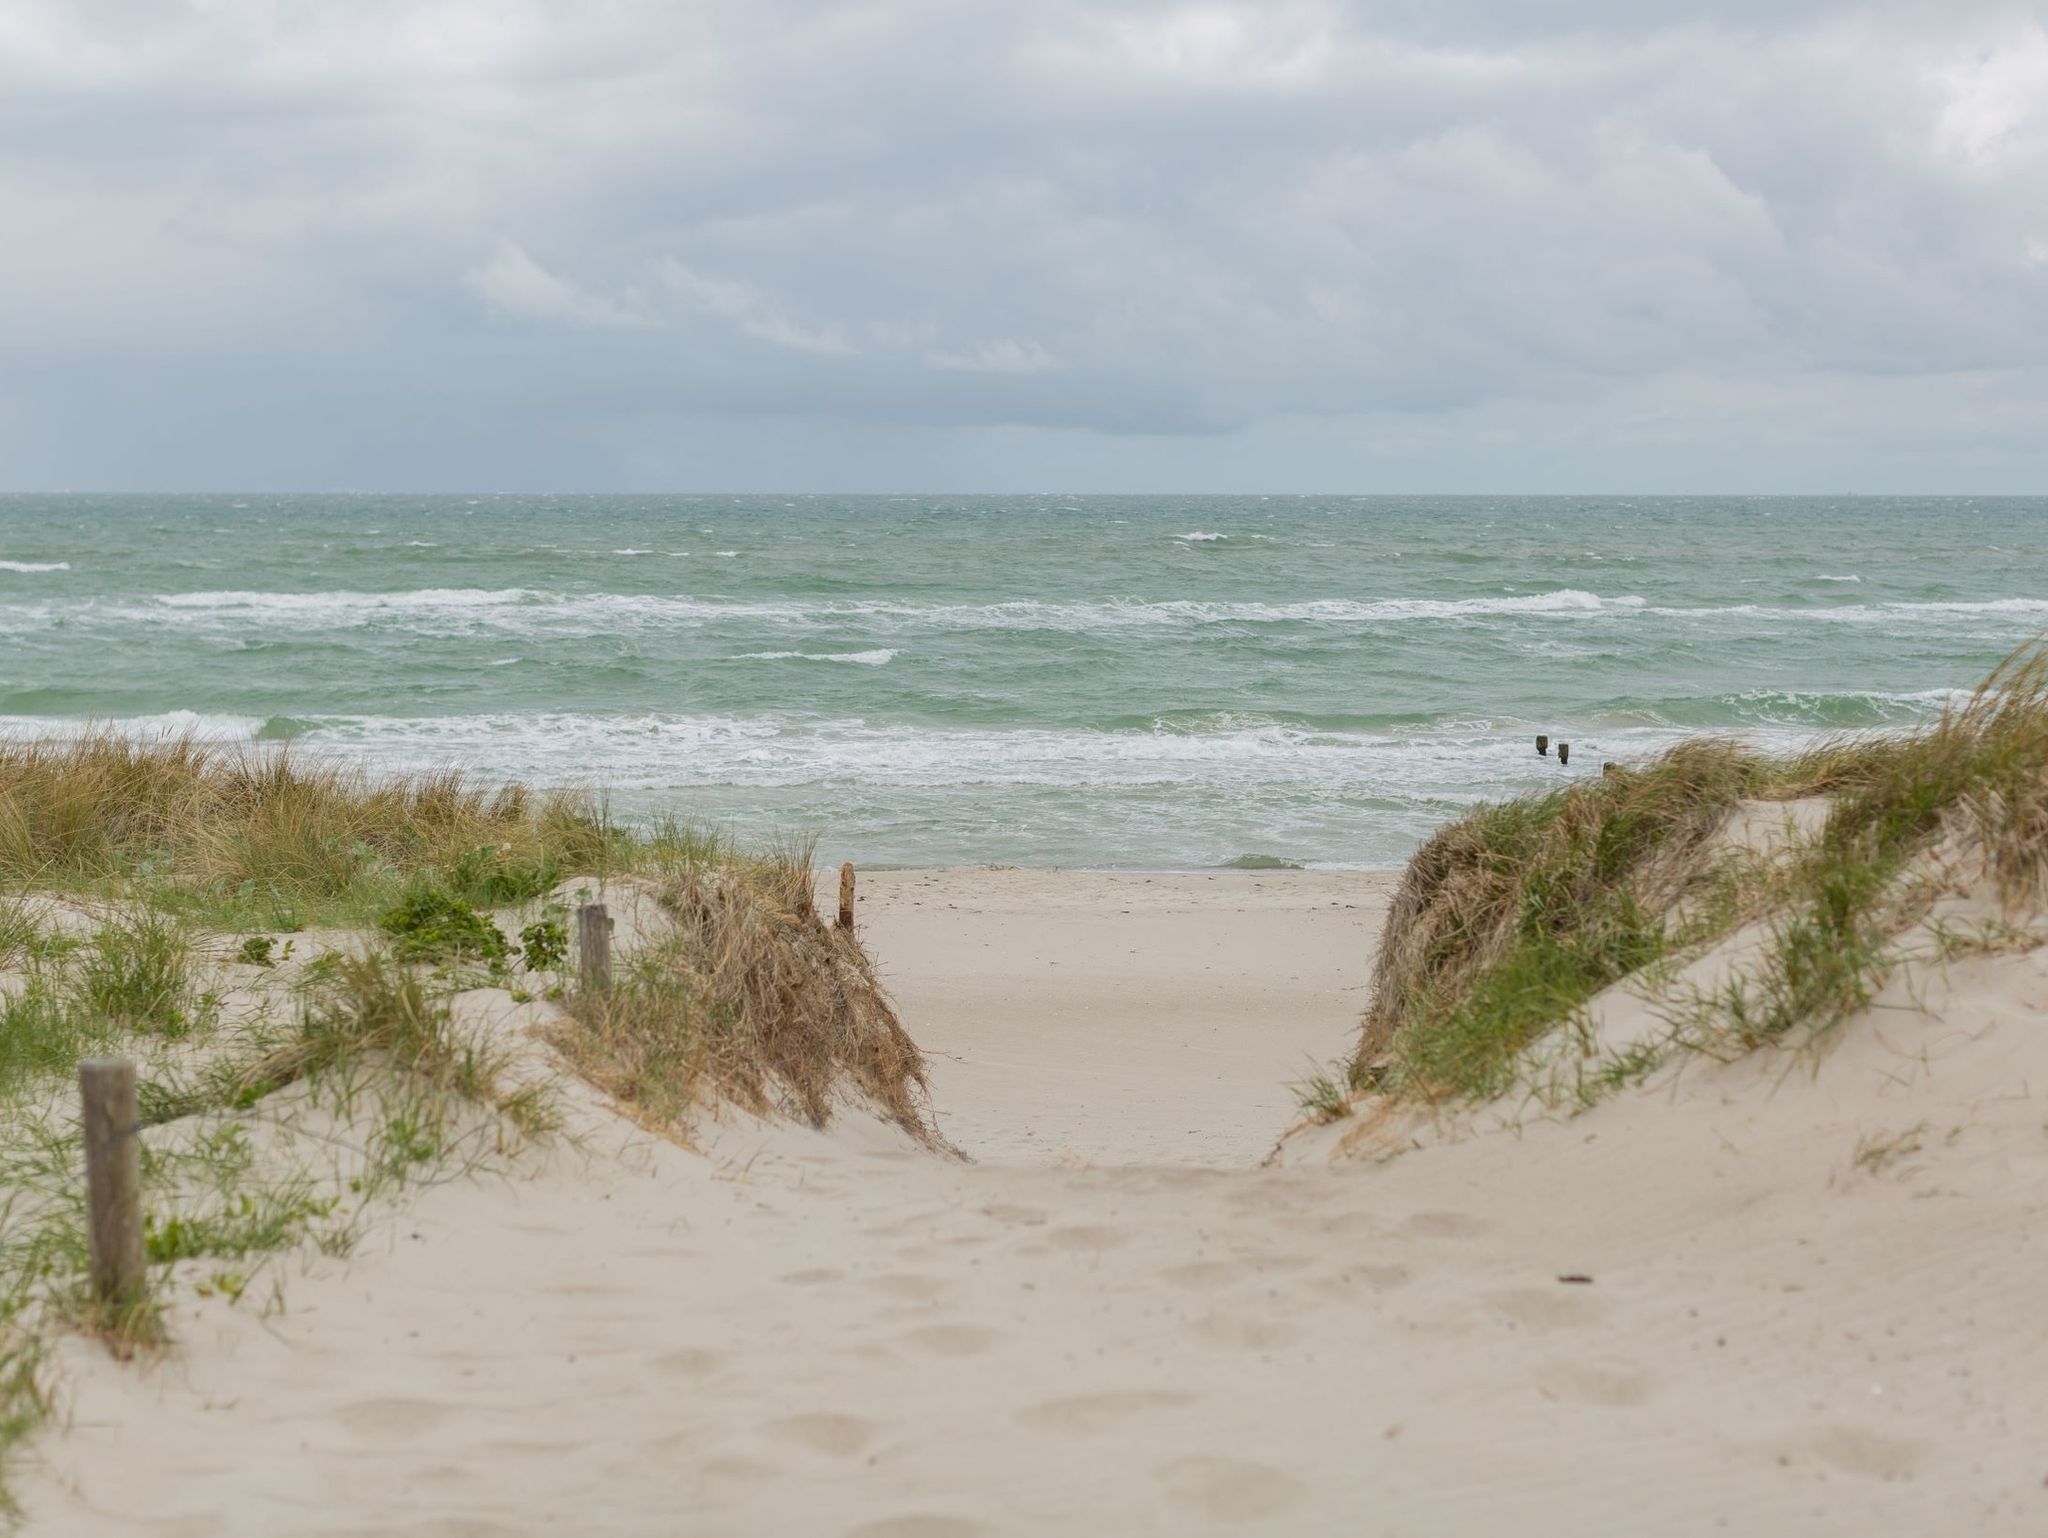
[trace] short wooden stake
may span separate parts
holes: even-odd
[[[1568,743],[1560,742],[1557,746],[1557,758],[1560,766],[1568,765],[1570,748]]]
[[[855,885],[855,868],[851,862],[845,862],[840,868],[837,924],[840,929],[851,931],[854,927]]]
[[[1549,748],[1549,736],[1540,733],[1535,739],[1536,750],[1539,756],[1547,756]]]
[[[611,954],[611,924],[606,904],[592,903],[580,906],[578,912],[578,939],[581,987],[587,992],[601,992],[611,989],[613,977]]]
[[[1622,767],[1615,761],[1604,761],[1602,767],[1603,777],[1615,777],[1619,775]]]
[[[140,1199],[139,1115],[136,1065],[132,1059],[101,1059],[82,1061],[79,1072],[86,1171],[91,1289],[100,1302],[118,1306],[139,1302],[145,1294],[145,1250]]]

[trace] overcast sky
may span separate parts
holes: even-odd
[[[2048,10],[2037,4],[1420,0],[1392,4],[683,0],[7,0],[0,7],[0,485],[22,488],[2048,491]]]

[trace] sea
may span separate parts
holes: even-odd
[[[593,788],[628,822],[673,816],[759,844],[817,838],[821,859],[908,866],[993,864],[1156,869],[1397,866],[1432,829],[1480,801],[1555,787],[1703,733],[1777,747],[1924,722],[2048,624],[2048,499],[1850,497],[34,495],[0,496],[0,734],[182,734],[357,759],[388,772],[458,765],[481,779]],[[1534,751],[1537,733],[1571,745],[1569,765]]]

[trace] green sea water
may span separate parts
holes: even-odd
[[[671,811],[752,838],[818,833],[826,859],[1204,868],[1252,854],[1321,865],[1394,865],[1433,827],[1475,801],[1548,785],[1707,731],[1780,744],[1919,721],[2048,623],[2048,499],[1211,498],[134,496],[0,496],[0,732],[46,736],[98,722],[132,734],[180,731],[353,754],[390,769],[459,764],[486,778],[595,785],[629,818]],[[1536,731],[1573,743],[1569,770],[1532,752]]]

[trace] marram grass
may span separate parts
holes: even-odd
[[[1727,740],[1688,741],[1642,767],[1581,781],[1562,791],[1483,806],[1435,835],[1409,863],[1381,941],[1373,995],[1349,1071],[1353,1088],[1428,1100],[1494,1097],[1518,1081],[1525,1051],[1616,981],[1751,916],[1768,915],[1770,939],[1760,963],[1717,995],[1695,1001],[1690,1039],[1746,1047],[1832,1026],[1868,1003],[1892,969],[1891,939],[1925,909],[1906,880],[1912,860],[1944,837],[1960,837],[1981,852],[1987,872],[2008,905],[2039,903],[2048,873],[2048,643],[2035,642],[2006,659],[1970,697],[1923,731],[1840,740],[1790,758],[1764,757]],[[1776,869],[1706,868],[1699,850],[1741,799],[1778,800],[1826,795],[1831,807],[1820,836]]]

